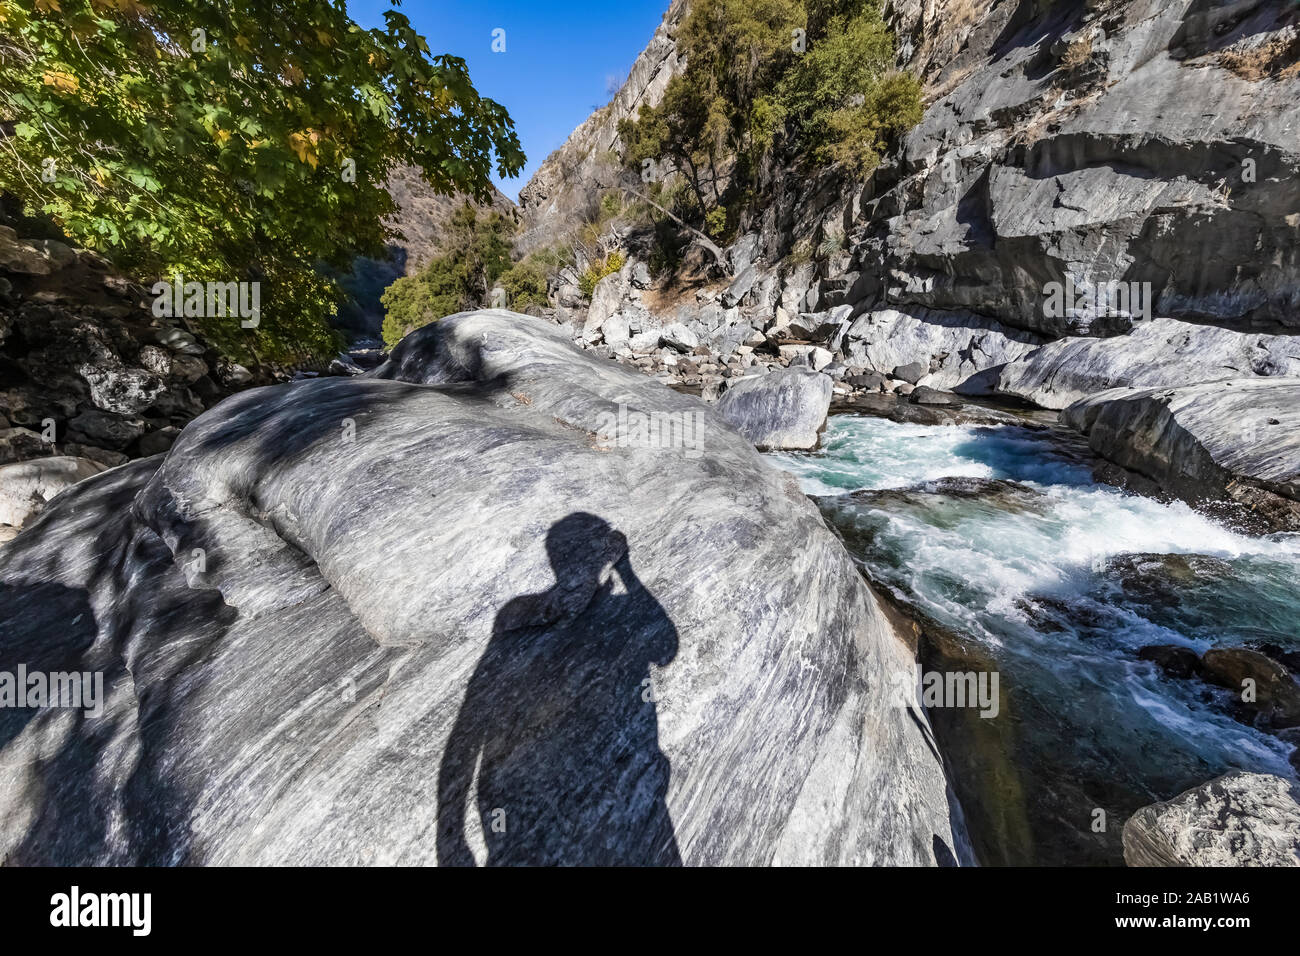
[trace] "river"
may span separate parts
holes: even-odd
[[[872,583],[922,624],[922,667],[994,669],[1000,674],[1001,707],[997,718],[929,711],[984,863],[1120,864],[1122,823],[1135,809],[1237,768],[1294,776],[1290,743],[1233,717],[1234,693],[1193,678],[1173,678],[1137,653],[1148,645],[1182,645],[1200,653],[1214,645],[1267,645],[1300,651],[1300,535],[1249,536],[1177,502],[1161,502],[1096,482],[1086,452],[1056,429],[1009,426],[899,424],[882,418],[833,415],[821,450],[770,455],[774,463],[794,473],[841,535]]]

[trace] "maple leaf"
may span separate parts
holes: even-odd
[[[76,92],[80,87],[79,79],[74,75],[66,71],[55,70],[44,72],[43,77],[44,85],[53,87],[61,92]]]
[[[319,135],[308,129],[305,133],[299,132],[291,133],[289,137],[290,146],[297,156],[300,162],[308,163],[314,170],[318,164],[318,158],[314,147],[315,139]]]

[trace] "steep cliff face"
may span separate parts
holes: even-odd
[[[595,183],[611,181],[617,164],[610,162],[608,155],[618,142],[618,124],[622,119],[634,117],[643,104],[657,106],[670,80],[685,65],[676,52],[675,35],[687,12],[687,0],[673,0],[648,45],[633,64],[628,77],[611,102],[588,117],[544,163],[519,194],[523,226],[516,248],[525,253],[548,243],[585,219],[599,202],[599,189]]]
[[[853,250],[879,297],[891,306],[968,310],[1053,338],[1073,334],[1107,335],[1128,331],[1133,310],[1084,308],[1075,316],[1048,308],[1044,285],[1073,279],[1081,291],[1115,282],[1149,284],[1152,314],[1240,330],[1300,330],[1300,151],[1295,133],[1300,117],[1300,11],[1286,0],[1182,0],[1100,0],[1085,3],[1001,2],[977,16],[968,0],[895,3],[892,14],[913,68],[926,82],[933,101],[894,159],[869,185],[859,220],[872,234]]]
[[[591,345],[606,315],[635,314],[634,327],[682,321],[726,352],[728,328],[767,334],[788,327],[835,329],[823,337],[843,379],[918,363],[927,371],[918,384],[974,392],[1002,392],[1054,409],[1116,385],[1165,386],[1232,378],[1300,375],[1300,55],[1300,8],[1288,0],[993,0],[891,0],[884,11],[898,38],[898,64],[923,79],[927,103],[924,117],[865,182],[851,183],[833,169],[769,171],[770,197],[741,223],[746,231],[728,256],[741,264],[731,289],[681,310],[681,297],[659,296],[674,314],[645,318],[637,294],[583,323]],[[540,234],[598,196],[596,170],[618,118],[659,93],[676,63],[670,40],[684,4],[675,3],[616,103],[589,118],[524,191],[525,217]],[[781,354],[785,333],[750,342],[782,366],[800,354]],[[720,322],[704,314],[718,303],[728,312]]]

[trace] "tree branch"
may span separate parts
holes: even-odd
[[[621,190],[644,201],[655,208],[692,234],[694,242],[699,245],[712,255],[717,265],[726,277],[733,278],[732,273],[726,262],[724,251],[704,233],[688,224],[679,217],[640,191],[620,183],[616,183],[613,187]],[[609,188],[597,183],[599,189]]]

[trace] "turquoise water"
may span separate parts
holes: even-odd
[[[1037,862],[1119,862],[1119,826],[1134,809],[1236,768],[1293,776],[1290,744],[1231,717],[1232,694],[1196,679],[1176,680],[1136,655],[1147,644],[1177,644],[1202,652],[1215,644],[1271,644],[1300,650],[1300,535],[1253,537],[1239,533],[1181,503],[1161,503],[1094,482],[1089,462],[1052,431],[1015,427],[904,425],[876,418],[837,416],[830,423],[823,449],[811,454],[771,454],[773,462],[797,475],[806,493],[813,495],[873,582],[922,616],[977,646],[999,669],[1007,701],[998,744],[1023,776],[1030,858]],[[1107,811],[1107,830],[1097,834],[1092,825],[1097,808]]]

